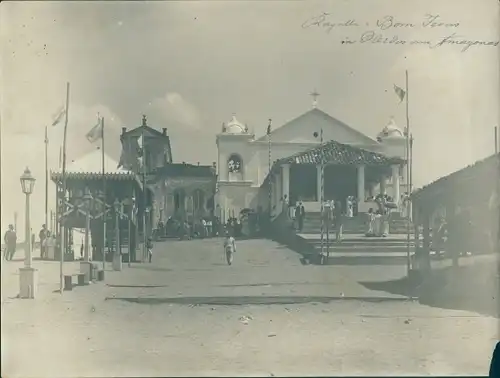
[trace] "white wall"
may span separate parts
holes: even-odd
[[[218,204],[223,211],[226,211],[226,220],[228,210],[233,211],[236,217],[242,209],[251,208],[256,210],[259,204],[259,188],[246,185],[239,185],[231,183],[225,184],[225,183],[219,186],[218,200]]]

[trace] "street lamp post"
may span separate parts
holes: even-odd
[[[122,259],[121,252],[119,247],[120,245],[119,222],[120,218],[120,202],[116,198],[114,203],[115,221],[115,247],[113,253],[113,260],[112,267],[113,265],[113,270],[118,271],[122,271]]]
[[[92,202],[93,198],[88,188],[85,188],[85,192],[83,197],[85,213],[86,221],[85,231],[84,246],[84,260],[80,264],[80,272],[84,274],[84,283],[87,284],[91,281],[91,266],[89,248],[90,248],[89,244],[90,224],[91,215],[90,214],[92,206]]]
[[[19,297],[33,299],[36,297],[38,282],[38,271],[32,267],[32,244],[31,237],[30,214],[30,195],[32,194],[36,179],[32,176],[28,167],[27,167],[20,179],[22,190],[26,197],[25,212],[25,258],[24,267],[20,269],[20,288]]]

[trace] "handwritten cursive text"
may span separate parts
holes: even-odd
[[[413,28],[416,26],[412,23],[405,23],[394,20],[396,19],[392,16],[388,15],[376,21],[376,24],[379,29],[383,30],[387,30],[391,28]]]
[[[302,29],[315,27],[329,33],[336,29],[350,30],[339,41],[344,45],[354,45],[358,44],[395,46],[400,45],[412,45],[425,46],[431,49],[436,49],[446,46],[457,46],[464,52],[469,51],[473,47],[499,47],[499,41],[467,38],[467,35],[459,35],[460,22],[453,20],[447,20],[436,13],[428,13],[418,18],[411,20],[398,19],[394,16],[389,14],[374,20],[363,20],[359,22],[354,18],[342,21],[335,21],[330,13],[324,12],[311,18],[302,23]],[[430,36],[430,30],[443,31],[446,36],[438,35]],[[428,30],[419,39],[418,30]],[[352,29],[354,35],[350,34]]]
[[[460,26],[460,22],[448,23],[441,22],[441,16],[436,14],[427,14],[424,16],[424,20],[421,25],[425,28],[435,28],[439,27],[450,28],[457,28]]]
[[[463,46],[461,51],[464,52],[468,50],[473,46],[490,46],[495,47],[499,45],[499,41],[490,41],[476,40],[472,40],[462,39],[465,37],[460,36],[455,33],[445,37],[440,40],[436,43],[431,45],[430,48],[436,48],[440,47],[444,45],[458,45]]]
[[[330,21],[330,13],[324,12],[322,14],[313,17],[307,20],[302,24],[302,28],[307,28],[315,26],[324,29],[328,33],[333,29],[339,27],[359,27],[358,23],[354,19],[350,19],[345,21],[338,22],[334,22]]]

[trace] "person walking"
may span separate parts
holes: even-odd
[[[4,236],[5,250],[4,256],[5,260],[12,260],[16,250],[17,240],[17,236],[15,231],[14,230],[14,225],[10,224]]]
[[[150,263],[152,262],[153,250],[153,242],[152,237],[149,237],[146,245],[148,254],[149,262]]]
[[[224,251],[226,259],[228,265],[232,265],[233,259],[233,255],[236,251],[235,240],[234,238],[229,231],[230,230],[226,230],[225,234],[224,247]]]

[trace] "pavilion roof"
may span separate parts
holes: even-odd
[[[280,159],[277,162],[278,165],[287,164],[321,164],[321,159],[326,164],[349,165],[377,165],[400,164],[405,160],[397,157],[389,157],[382,154],[366,150],[332,140],[320,146],[298,153],[286,158]]]
[[[65,172],[67,178],[82,179],[87,179],[102,178],[102,154],[101,150],[95,150],[70,163],[67,167]],[[135,173],[122,167],[118,167],[118,163],[108,155],[104,153],[104,167],[105,177],[109,179],[135,179],[136,177]],[[52,179],[59,179],[62,175],[62,171],[61,169],[51,172]]]

